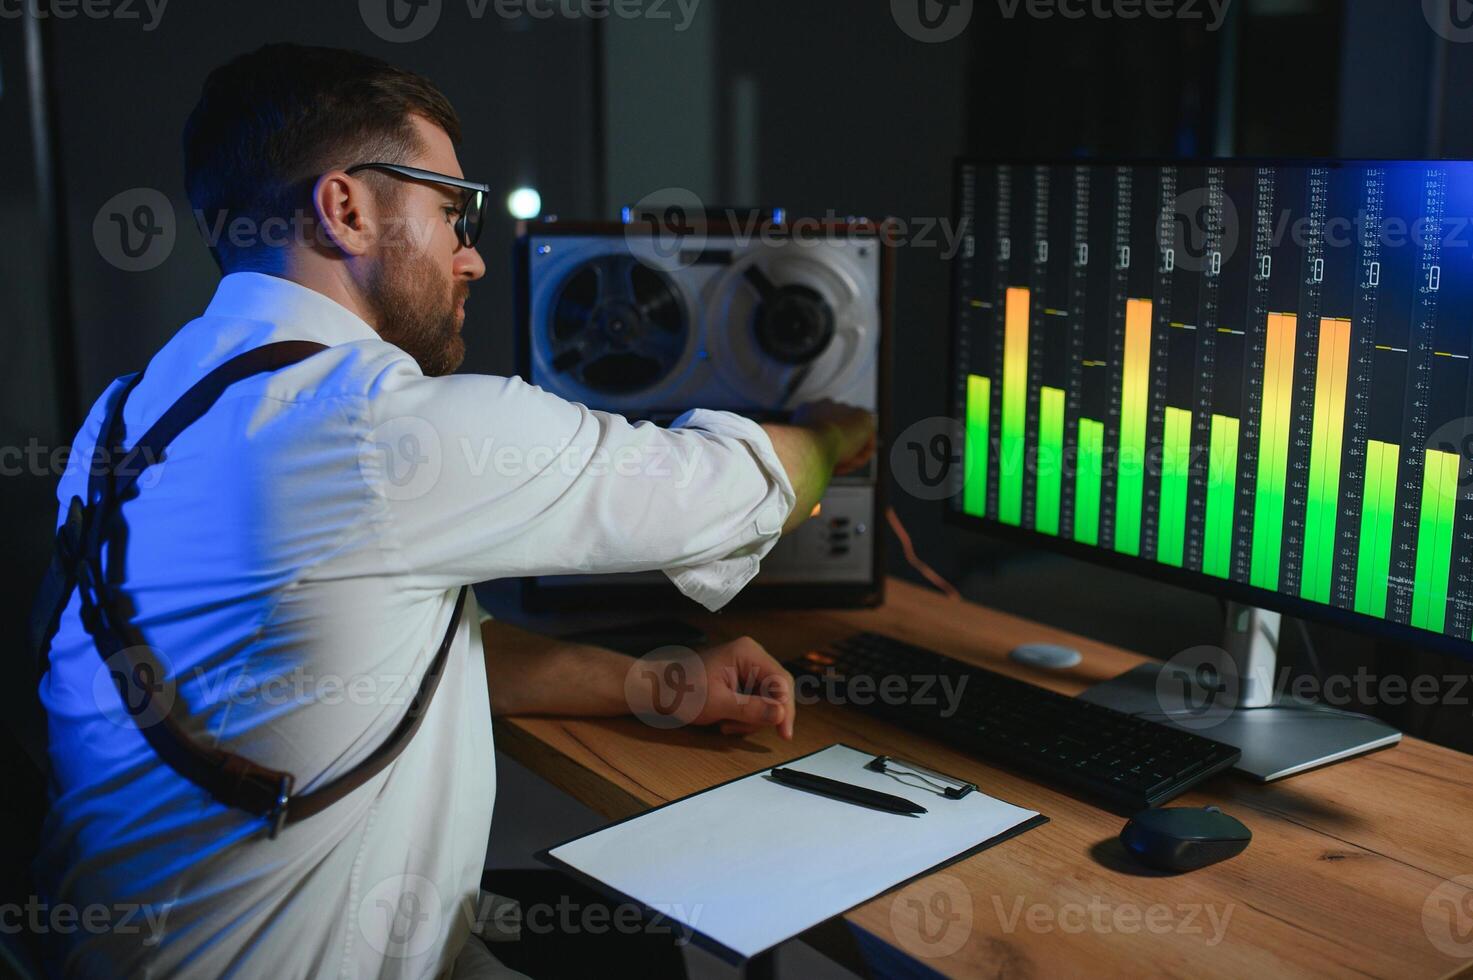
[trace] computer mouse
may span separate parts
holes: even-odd
[[[1016,662],[1029,666],[1050,669],[1063,669],[1078,665],[1082,659],[1081,654],[1075,649],[1055,644],[1038,642],[1020,645],[1009,652],[1009,657]]]
[[[1144,864],[1159,870],[1179,872],[1194,870],[1235,856],[1243,851],[1251,840],[1251,831],[1238,820],[1213,806],[1202,808],[1181,807],[1149,809],[1138,813],[1128,821],[1119,836],[1128,853]]]

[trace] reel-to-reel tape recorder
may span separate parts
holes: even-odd
[[[556,221],[528,225],[517,240],[519,364],[524,377],[545,390],[597,409],[665,424],[691,408],[724,409],[764,421],[781,421],[802,403],[828,398],[874,410],[884,426],[892,264],[881,226],[860,220],[788,224],[729,216],[706,220],[673,245],[655,229],[632,224],[579,224]],[[882,588],[880,453],[866,468],[833,480],[816,516],[776,543],[738,602],[774,605],[865,605],[879,602]],[[600,604],[657,604],[678,595],[660,572],[628,575],[554,576],[528,580],[524,600],[534,609]]]

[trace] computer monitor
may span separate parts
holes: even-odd
[[[1259,619],[1258,608],[1311,618],[1473,658],[1473,370],[1473,162],[1273,161],[1003,163],[962,160],[956,170],[956,218],[966,230],[954,267],[952,386],[962,446],[949,506],[957,522],[1225,597],[1245,633],[1234,640],[1243,707],[1271,706],[1274,696],[1253,688],[1264,678],[1260,625],[1276,640],[1276,615]]]

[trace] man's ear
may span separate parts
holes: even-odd
[[[372,246],[380,233],[373,195],[365,184],[341,170],[333,170],[321,175],[314,184],[312,198],[319,227],[328,241],[350,256],[364,255]]]

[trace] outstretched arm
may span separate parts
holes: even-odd
[[[618,716],[647,710],[652,702],[666,707],[675,724],[718,725],[724,734],[745,734],[774,725],[783,737],[791,740],[795,717],[792,677],[754,640],[747,637],[667,660],[635,659],[598,647],[547,637],[491,620],[481,625],[492,711],[499,715]],[[677,675],[664,668],[674,663],[681,665]]]

